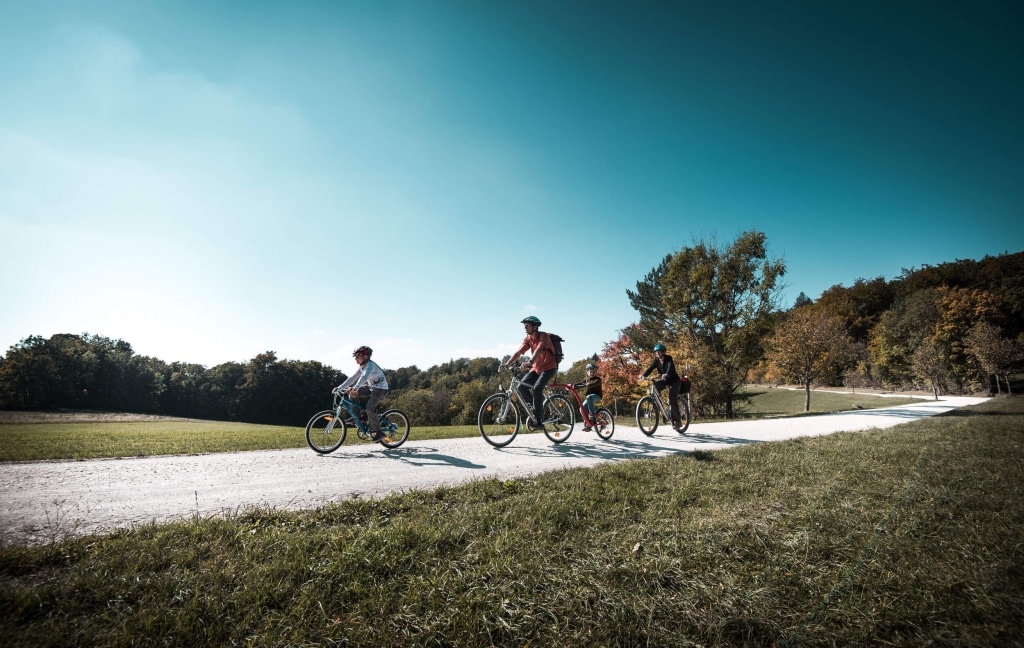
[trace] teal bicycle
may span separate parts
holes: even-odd
[[[305,437],[310,448],[320,454],[329,454],[341,446],[346,437],[348,425],[355,427],[359,438],[368,441],[372,441],[372,434],[366,416],[365,409],[357,402],[340,393],[334,393],[334,407],[317,413],[308,422],[305,429]],[[387,448],[398,448],[408,439],[410,429],[409,420],[406,414],[396,409],[390,409],[378,414],[383,437],[378,441]]]

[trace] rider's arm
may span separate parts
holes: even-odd
[[[521,346],[503,365],[507,367],[511,367],[514,363],[526,350],[530,348],[529,343],[529,338],[527,338]]]
[[[648,368],[641,374],[640,378],[645,378],[654,370],[656,366],[656,362],[652,362]]]
[[[354,384],[358,378],[360,372],[358,372],[347,378],[342,384],[335,388],[334,392],[340,391],[344,391]]]

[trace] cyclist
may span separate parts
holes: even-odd
[[[645,378],[656,369],[659,377],[653,383],[659,394],[667,385],[669,396],[669,406],[673,429],[679,431],[682,426],[678,400],[681,384],[680,378],[676,370],[672,357],[666,353],[666,348],[663,344],[659,343],[653,347],[655,357],[651,364],[640,378]]]
[[[527,425],[530,430],[543,429],[541,420],[544,396],[542,391],[557,371],[558,364],[555,355],[555,350],[549,335],[540,331],[541,322],[536,316],[528,316],[521,321],[527,334],[521,346],[502,366],[509,367],[525,352],[529,349],[532,355],[531,370],[523,376],[519,390],[524,400],[534,404]],[[532,387],[532,398],[530,392]]]
[[[389,390],[384,372],[371,358],[373,351],[369,346],[360,346],[352,354],[359,366],[359,370],[340,385],[333,390],[334,393],[344,392],[353,400],[357,402],[364,408],[373,441],[380,441],[383,436],[380,426],[380,421],[376,411],[377,406]]]
[[[602,397],[602,380],[597,374],[597,366],[592,363],[587,363],[586,368],[587,376],[585,380],[573,386],[578,389],[586,388],[583,406],[587,409],[590,421],[596,421],[596,404]],[[586,426],[583,431],[592,431],[592,426]]]

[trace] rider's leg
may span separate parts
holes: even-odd
[[[593,420],[596,415],[596,402],[600,400],[601,397],[596,394],[590,394],[585,397],[584,402],[584,406],[587,410],[589,417]]]
[[[668,385],[669,396],[670,414],[674,427],[678,429],[682,426],[681,419],[681,415],[678,401],[681,384],[680,380]]]
[[[550,369],[541,373],[534,384],[533,389],[533,399],[534,411],[537,412],[538,419],[543,416],[544,389],[548,383],[557,373],[557,369]]]
[[[380,421],[376,411],[377,406],[384,396],[387,390],[381,389],[371,389],[369,398],[365,406],[368,423],[371,433],[375,438],[379,436],[381,432]]]
[[[523,398],[524,402],[529,403],[533,402],[533,386],[540,377],[540,375],[531,370],[521,378],[521,383],[518,388],[520,394]],[[536,425],[538,422],[531,413],[531,421]]]

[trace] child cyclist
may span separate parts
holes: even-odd
[[[589,420],[596,422],[596,403],[602,399],[602,380],[597,374],[597,365],[590,363],[586,365],[587,376],[585,380],[573,386],[577,389],[586,389],[583,405],[587,411]],[[583,431],[592,431],[592,426],[586,426]]]
[[[380,421],[376,411],[377,406],[389,390],[383,370],[374,362],[370,358],[373,352],[369,346],[360,346],[353,352],[353,356],[359,366],[359,370],[340,385],[334,389],[333,393],[345,392],[351,399],[359,403],[365,410],[373,442],[380,441],[383,436],[380,426]]]

